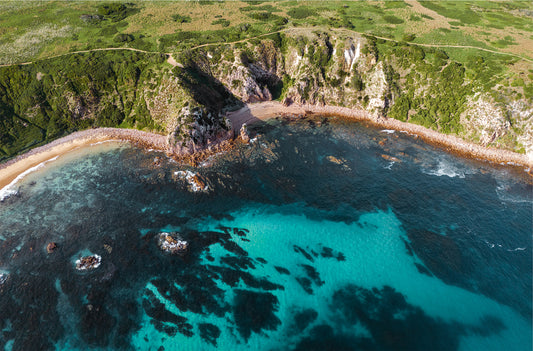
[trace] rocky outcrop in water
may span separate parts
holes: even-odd
[[[186,170],[188,171],[177,171],[173,174],[179,178],[177,179],[185,179],[189,186],[190,191],[195,192],[208,192],[210,189],[206,179],[198,173]]]
[[[57,244],[55,242],[51,242],[47,244],[46,249],[48,254],[50,254],[56,250],[57,248]]]
[[[95,254],[93,255],[86,256],[79,258],[75,263],[77,271],[78,270],[82,271],[95,269],[99,267],[101,263],[101,256]]]
[[[161,250],[168,253],[173,254],[183,254],[187,252],[189,247],[188,242],[184,240],[176,233],[160,233],[158,239],[158,245]]]
[[[240,131],[240,136],[242,140],[246,143],[248,143],[250,140],[246,123],[244,123],[241,128]]]

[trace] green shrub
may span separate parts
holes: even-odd
[[[186,16],[178,14],[175,14],[170,17],[176,22],[179,23],[189,23],[191,22],[191,18],[190,16]]]
[[[134,7],[134,4],[131,3],[123,4],[117,2],[115,3],[106,3],[98,5],[98,14],[103,16],[107,19],[111,19],[114,23],[122,20],[129,16],[139,12],[140,10]]]
[[[219,25],[219,24],[223,27],[228,27],[230,25],[230,21],[222,18],[216,20],[210,23],[213,25]]]
[[[387,23],[394,24],[400,24],[404,23],[404,20],[398,17],[391,15],[387,15],[383,16],[383,18]]]
[[[238,9],[243,12],[254,11],[261,11],[274,12],[279,11],[278,9],[269,4],[268,5],[256,6],[258,2],[253,2],[253,5],[248,6],[240,8]]]
[[[311,8],[302,6],[303,7],[299,7],[291,9],[286,13],[291,17],[295,19],[304,19],[311,16],[316,16],[317,14],[316,10]]]
[[[360,74],[356,71],[354,71],[353,76],[351,79],[350,85],[354,90],[358,91],[362,91],[364,88],[364,83]]]
[[[112,26],[107,26],[101,29],[99,33],[100,35],[105,37],[114,35],[115,34],[118,32],[116,25],[110,25]]]
[[[278,16],[269,12],[251,12],[253,13],[249,13],[248,16],[256,20],[263,21],[274,21],[279,20],[283,17]]]
[[[117,126],[122,122],[124,118],[124,114],[117,106],[113,105],[107,105],[104,109],[97,114],[97,118],[96,123],[97,121],[98,126],[105,127],[113,127]]]
[[[121,34],[116,35],[113,40],[118,43],[131,42],[135,39],[134,38],[133,35],[129,34],[125,34],[121,33]]]

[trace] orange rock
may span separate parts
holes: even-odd
[[[386,160],[396,162],[402,162],[397,158],[389,155],[383,154],[380,156]]]
[[[57,244],[55,242],[51,242],[49,243],[48,244],[46,248],[48,254],[52,253],[57,247]]]

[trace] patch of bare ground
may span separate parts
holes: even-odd
[[[414,22],[410,23],[410,29],[415,33],[424,34],[432,31],[439,28],[443,28],[450,29],[449,19],[441,15],[436,12],[425,7],[415,0],[406,0],[407,4],[411,5],[410,12],[414,12],[418,14],[423,14],[429,16],[434,19],[430,20],[425,18],[420,22]]]
[[[529,71],[529,70],[533,70],[533,64],[530,62],[523,60],[518,60],[518,61],[508,66],[510,71],[516,74],[517,74],[526,81],[530,80],[527,77],[530,72]]]
[[[247,5],[236,1],[225,2],[222,4],[202,5],[197,2],[189,1],[180,1],[176,2],[165,2],[161,4],[153,3],[155,5],[144,8],[138,13],[128,18],[130,24],[125,32],[127,33],[142,32],[148,32],[152,31],[154,35],[160,36],[162,35],[173,34],[181,30],[186,31],[214,30],[223,28],[221,25],[212,25],[211,23],[217,19],[216,16],[229,20],[232,25],[245,21],[254,22],[251,18],[246,17],[239,9],[239,8]],[[188,16],[192,19],[190,23],[180,23],[173,21],[172,16],[176,14],[183,16]]]
[[[522,33],[511,27],[507,27],[503,29],[490,28],[490,36],[485,35],[483,28],[461,26],[461,31],[475,39],[486,43],[490,45],[490,41],[496,41],[507,36],[511,36],[515,42],[515,43],[502,48],[498,48],[498,51],[510,53],[527,57],[533,58],[532,52],[533,46],[533,38],[526,36],[526,33]]]

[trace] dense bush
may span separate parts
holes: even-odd
[[[98,14],[102,16],[107,19],[111,19],[114,23],[122,20],[131,15],[139,12],[139,9],[135,8],[133,4],[131,3],[124,4],[116,2],[111,3],[106,3],[98,5]]]
[[[121,34],[116,35],[113,40],[118,43],[130,42],[134,40],[134,39],[133,35],[129,34],[125,34],[121,33]]]
[[[70,132],[95,126],[118,126],[122,124],[129,127],[158,129],[144,106],[145,112],[134,95],[129,92],[145,88],[139,86],[146,68],[163,62],[159,56],[126,51],[109,51],[65,56],[37,62],[33,65],[0,67],[0,160],[7,158],[27,149],[49,141]],[[38,80],[37,71],[42,74]],[[132,114],[132,108],[138,112]]]
[[[170,17],[176,22],[179,23],[189,23],[191,22],[191,18],[190,16],[186,16],[178,14],[175,14]]]
[[[399,24],[404,23],[404,19],[403,21],[401,18],[391,15],[386,15],[382,17],[387,23],[394,24]]]
[[[210,23],[213,25],[217,25],[219,24],[223,27],[228,27],[230,25],[230,21],[222,18],[216,20]]]
[[[317,14],[316,10],[308,7],[301,6],[299,7],[290,9],[287,13],[289,16],[295,19],[304,19],[311,16],[316,16]]]

